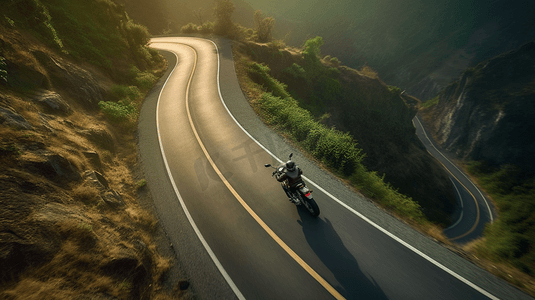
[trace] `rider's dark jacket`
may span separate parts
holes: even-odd
[[[282,182],[287,179],[288,179],[288,183],[291,188],[292,188],[298,183],[302,181],[301,175],[303,174],[302,170],[297,166],[295,166],[295,169],[291,172],[285,167],[283,171],[282,172],[277,174],[276,177],[277,181]]]

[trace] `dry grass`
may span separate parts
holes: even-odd
[[[33,278],[25,278],[18,282],[18,284],[8,290],[6,290],[2,296],[7,300],[40,300],[45,299],[56,300],[73,299],[76,294],[72,291],[64,289],[66,279],[57,278],[47,281],[43,281]]]
[[[146,210],[140,208],[136,206],[133,205],[124,210],[138,225],[147,230],[150,232],[154,232],[157,228],[158,224],[158,220],[154,217],[154,215],[150,213]]]
[[[523,272],[504,261],[503,262],[491,261],[479,255],[478,247],[484,247],[485,243],[485,237],[466,244],[461,248],[466,254],[467,258],[484,269],[518,287],[535,298],[535,278]]]
[[[87,205],[97,205],[101,199],[100,196],[100,192],[97,187],[92,186],[83,184],[85,185],[80,185],[74,188],[72,192],[72,196],[75,201],[79,201]]]
[[[378,78],[378,73],[370,67],[366,65],[365,65],[359,70],[358,70],[361,75],[371,78],[376,79]]]

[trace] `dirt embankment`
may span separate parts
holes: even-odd
[[[6,80],[0,79],[0,299],[166,299],[188,296],[188,291],[164,291],[163,287],[172,261],[159,254],[153,237],[162,234],[157,222],[149,210],[144,209],[137,198],[144,193],[144,181],[133,173],[137,160],[133,129],[109,124],[98,109],[98,102],[106,99],[108,89],[112,83],[107,77],[87,66],[83,68],[55,53],[32,38],[13,30],[0,27],[0,48],[5,59]]]

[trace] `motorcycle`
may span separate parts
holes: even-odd
[[[285,179],[281,184],[282,188],[293,203],[297,206],[303,205],[309,212],[313,217],[317,217],[320,213],[319,207],[311,195],[312,191],[308,188],[303,180],[299,177],[298,182],[294,184],[294,188],[290,187],[288,179]],[[265,168],[270,167],[274,169],[272,176],[279,175],[283,173],[286,167],[286,163],[281,163],[278,167],[274,167],[270,164],[265,164]],[[289,162],[292,159],[293,153],[289,154]]]

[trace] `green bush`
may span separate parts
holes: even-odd
[[[290,94],[286,90],[287,86],[283,83],[270,76],[270,68],[262,64],[254,62],[249,67],[248,73],[250,78],[254,81],[264,86],[266,90],[272,93],[277,97],[286,98],[290,97]]]
[[[136,87],[137,87],[143,92],[149,91],[157,80],[156,76],[149,72],[143,72],[139,70],[136,66],[132,66],[129,70],[128,75],[128,81],[134,83]]]
[[[151,73],[147,72],[141,72],[135,79],[135,84],[143,91],[147,91],[151,89],[158,79],[156,76]]]
[[[132,103],[125,101],[114,102],[110,101],[100,101],[98,105],[103,112],[111,121],[119,123],[124,122],[131,121],[135,121],[138,115],[138,111],[136,107]]]
[[[357,164],[362,160],[361,149],[357,149],[355,140],[348,133],[344,133],[334,129],[330,129],[319,123],[314,121],[309,111],[299,107],[297,102],[292,98],[283,99],[279,97],[276,97],[269,93],[262,94],[260,102],[263,108],[267,113],[267,119],[270,124],[278,125],[289,133],[318,159],[319,159],[331,167],[347,176],[353,173]]]
[[[110,89],[110,95],[112,99],[113,100],[117,101],[122,100],[134,101],[140,99],[142,96],[140,91],[138,87],[136,86],[113,85],[112,85]]]
[[[439,96],[438,96],[434,97],[434,98],[423,103],[421,105],[422,108],[426,108],[431,107],[437,104],[438,104],[439,100]]]
[[[181,32],[183,33],[190,34],[197,33],[198,31],[198,26],[196,24],[192,23],[187,23],[189,24],[185,25],[181,28]]]

